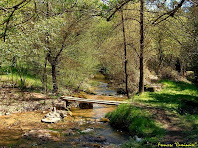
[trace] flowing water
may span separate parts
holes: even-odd
[[[72,113],[72,117],[68,116],[64,121],[53,124],[48,124],[40,122],[43,117],[46,114],[41,111],[33,112],[23,112],[0,117],[0,146],[13,147],[37,147],[57,148],[89,147],[87,148],[96,147],[106,147],[111,148],[118,147],[129,139],[129,136],[121,131],[117,131],[112,128],[108,123],[99,122],[100,119],[105,116],[105,114],[112,111],[116,109],[117,106],[111,105],[93,104],[93,109],[89,109],[71,108]],[[105,80],[103,75],[97,75],[97,77],[92,81],[97,82],[97,86],[91,88],[95,95],[85,94],[85,97],[89,99],[122,101],[126,99],[122,96],[117,96],[115,90],[111,89],[108,85],[108,81]],[[52,130],[58,131],[58,134],[53,135],[52,140],[44,140],[44,141],[37,137],[36,139],[34,138],[25,139],[21,136],[27,132],[35,129],[40,130],[46,129],[51,131]]]
[[[94,132],[92,132],[92,136],[101,136],[105,138],[107,140],[102,144],[106,145],[113,144],[117,146],[126,142],[129,138],[127,134],[122,132],[123,131],[117,131],[112,128],[109,124],[110,123],[104,123],[94,122],[103,117],[109,112],[111,112],[116,109],[117,106],[113,105],[107,105],[97,104],[93,104],[93,109],[86,109],[72,108],[71,110],[74,117],[79,117],[87,120],[87,123],[82,124],[81,127],[82,128],[86,130],[86,129],[90,129]],[[105,80],[103,75],[99,74],[94,80],[98,82],[98,86],[93,89],[95,95],[87,95],[85,96],[89,99],[103,100],[107,100],[122,101],[126,99],[125,97],[116,95],[117,93],[116,91],[108,87],[108,82]],[[88,122],[91,120],[93,122]]]

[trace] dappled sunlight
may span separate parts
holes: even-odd
[[[191,84],[189,84],[185,82],[180,82],[166,81],[162,81],[164,86],[162,90],[160,92],[156,92],[150,93],[152,92],[146,92],[142,95],[138,96],[135,96],[135,101],[138,102],[147,103],[148,105],[161,107],[165,108],[169,110],[174,110],[179,112],[179,108],[185,100],[186,101],[193,101],[197,102],[198,100],[198,91],[196,87]]]
[[[198,89],[194,86],[198,86],[198,56],[197,52],[198,14],[197,0],[0,0],[0,38],[0,147],[27,148],[33,147],[40,148],[57,148],[74,147],[78,148],[85,147],[91,148],[95,147],[114,148],[153,148],[176,142],[181,142],[185,145],[189,142],[198,141]]]

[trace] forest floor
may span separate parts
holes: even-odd
[[[68,115],[64,120],[55,124],[46,124],[41,122],[41,120],[52,108],[52,103],[56,100],[40,93],[30,92],[26,91],[22,91],[17,88],[0,88],[0,146],[6,146],[10,147],[17,144],[18,147],[25,147],[29,145],[39,144],[38,140],[34,141],[28,141],[23,135],[29,131],[36,130],[36,133],[40,133],[39,137],[40,136],[42,143],[45,147],[46,136],[48,134],[47,138],[49,143],[63,143],[63,138],[67,135],[73,135],[78,134],[84,129],[80,129],[79,123],[83,121],[79,118],[74,118]],[[156,121],[160,123],[165,131],[165,135],[163,139],[159,141],[160,143],[167,144],[178,142],[185,143],[194,143],[198,141],[197,137],[198,129],[198,116],[196,108],[198,108],[197,104],[198,92],[197,88],[190,84],[182,82],[163,81],[163,89],[158,92],[145,92],[145,94],[139,96],[135,96],[130,100],[134,106],[139,107],[148,111],[152,114],[152,118]],[[98,147],[101,145],[94,144],[93,147]],[[41,130],[46,129],[43,131]]]
[[[153,92],[146,92],[139,96],[135,96],[129,101],[132,101],[132,104],[136,106],[146,110],[152,114],[152,118],[159,123],[160,123],[165,131],[165,135],[160,142],[164,144],[176,143],[176,142],[189,144],[192,143],[196,143],[197,148],[198,146],[197,144],[198,142],[198,89],[192,84],[184,82],[166,81],[160,81],[163,85],[163,89],[161,91]]]
[[[164,109],[140,104],[135,104],[135,106],[139,107],[148,111],[153,115],[153,119],[162,125],[163,129],[165,129],[166,133],[165,132],[165,137],[163,137],[163,143],[169,144],[167,143],[183,142],[185,141],[185,137],[187,136],[184,131],[188,131],[192,130],[192,127],[188,126],[190,125],[185,125],[184,120],[181,120],[176,113],[170,112]]]

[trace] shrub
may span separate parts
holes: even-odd
[[[139,136],[140,137],[153,137],[157,135],[161,135],[163,134],[163,130],[156,124],[154,120],[151,119],[149,113],[142,109],[128,104],[122,104],[113,112],[107,114],[106,117],[108,117],[110,119],[110,123],[113,127],[128,131],[129,131],[130,135],[134,136],[135,135]]]
[[[174,80],[179,80],[180,78],[179,73],[171,68],[172,67],[163,67],[160,72],[160,77],[161,79]]]

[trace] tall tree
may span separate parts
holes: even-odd
[[[144,91],[144,0],[140,0],[140,56],[139,61],[140,59],[139,63],[140,61],[140,75],[139,79],[140,77],[139,82],[139,93],[143,93]]]
[[[144,25],[144,14],[145,0],[139,0],[140,4],[140,8],[139,10],[140,14],[139,18],[140,30],[140,38],[139,42],[140,46],[139,61],[139,67],[140,65],[139,72],[140,72],[139,79],[139,93],[143,93],[144,91],[144,45],[144,30],[145,32]],[[152,22],[153,25],[156,25],[168,19],[169,17],[173,17],[177,11],[181,8],[185,1],[186,0],[181,0],[174,8],[164,13],[161,14],[159,13],[164,11],[159,11],[158,10],[159,14]],[[107,21],[111,20],[111,18],[115,15],[117,11],[120,11],[123,7],[131,2],[131,0],[121,0],[123,1],[118,1],[114,8],[109,11],[111,11],[107,18]],[[166,1],[164,1],[160,2],[156,0],[152,1],[154,0],[150,1],[153,3],[161,4],[164,6]],[[134,3],[136,2],[135,0]]]
[[[125,30],[124,19],[123,10],[121,10],[122,25],[123,38],[124,50],[124,64],[125,78],[125,90],[128,98],[129,98],[128,85],[128,80],[127,65],[128,61],[127,60],[127,46],[126,39]]]

